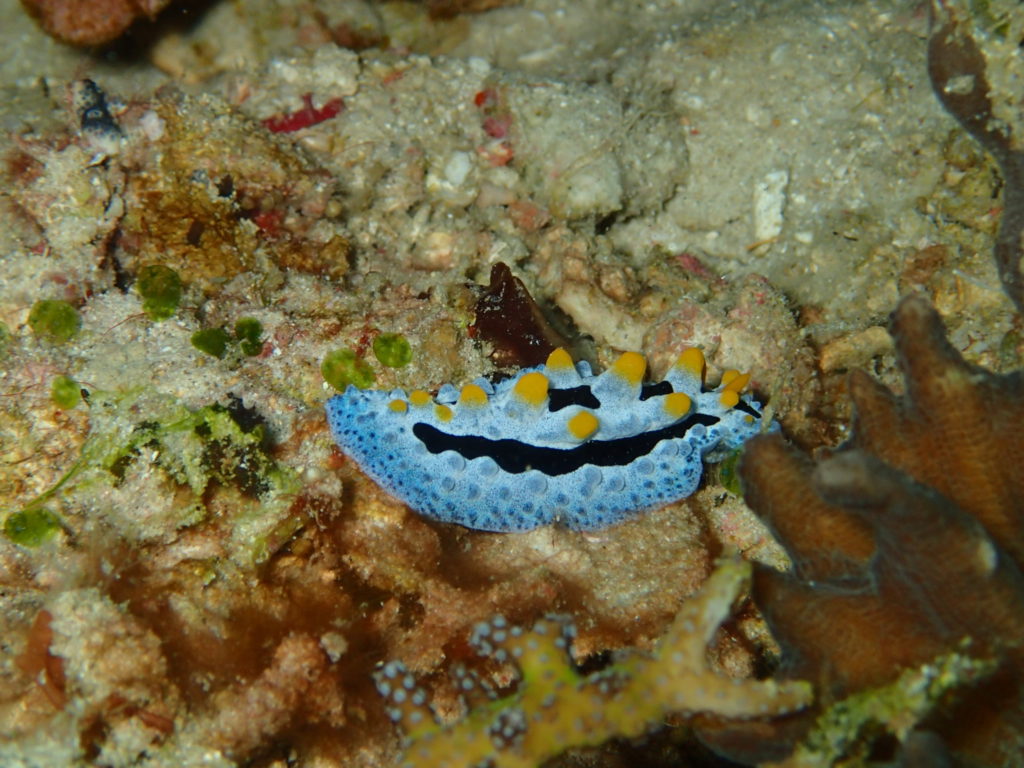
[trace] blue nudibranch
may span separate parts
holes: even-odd
[[[699,483],[703,461],[717,461],[761,430],[761,405],[742,391],[750,376],[726,370],[718,389],[704,389],[705,358],[698,348],[684,351],[663,382],[643,383],[647,363],[638,353],[626,352],[607,370],[596,377],[587,362],[574,363],[566,350],[555,349],[545,364],[493,385],[481,378],[459,389],[446,383],[434,398],[424,391],[372,391],[351,387],[330,399],[326,407],[331,430],[340,447],[379,485],[426,517],[489,531],[524,531],[557,521],[573,529],[594,529],[617,523],[635,513],[691,496]]]

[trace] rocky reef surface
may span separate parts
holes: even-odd
[[[1019,765],[985,746],[1020,738],[1017,670],[1015,509],[986,471],[1021,464],[1013,433],[1023,341],[1008,288],[1020,263],[991,257],[1017,205],[1015,88],[1022,14],[1014,3],[656,2],[529,0],[521,3],[291,2],[125,4],[145,17],[86,50],[57,41],[14,0],[1,0],[0,23],[11,52],[0,64],[0,517],[0,764],[389,766],[431,743],[493,749],[503,765],[529,765],[553,755],[551,739],[591,750],[562,760],[720,764],[721,759],[879,762],[920,758]],[[423,520],[381,491],[334,447],[322,404],[344,385],[431,390],[529,366],[532,338],[565,345],[601,369],[626,350],[643,352],[657,381],[687,346],[704,350],[711,384],[729,369],[746,370],[792,447],[818,449],[853,440],[818,469],[777,440],[756,441],[743,461],[744,498],[730,461],[691,498],[595,533],[552,528],[496,535]],[[575,624],[556,661],[480,655],[469,641],[498,615],[523,634]],[[551,693],[611,743],[581,736],[574,720],[521,729],[524,699],[545,710],[544,676],[558,678]],[[399,663],[429,707],[399,709],[377,689],[387,664]],[[101,3],[56,3],[66,41],[90,30]],[[846,643],[832,643],[804,611],[826,605],[846,617]],[[599,728],[586,708],[628,707],[638,687],[665,695]],[[961,719],[969,682],[1007,708]],[[986,154],[961,104],[991,110]],[[940,436],[907,448],[922,414],[942,419]],[[901,296],[915,291],[939,310],[945,330],[919,297],[900,306],[892,346],[886,322]],[[955,99],[984,74],[988,102]],[[887,526],[864,513],[896,506],[909,512]],[[939,445],[986,446],[984,455],[957,448],[952,467]],[[938,46],[928,11],[952,25]],[[794,504],[819,516],[787,528]],[[814,560],[822,542],[833,544],[834,557]],[[923,574],[931,561],[960,570]]]

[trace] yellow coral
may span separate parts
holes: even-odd
[[[750,574],[749,563],[733,559],[722,562],[703,587],[683,607],[652,655],[636,654],[600,672],[581,677],[567,656],[566,624],[553,616],[541,620],[530,631],[508,626],[501,617],[475,628],[473,643],[499,661],[513,660],[522,675],[514,694],[471,711],[463,720],[442,727],[430,719],[425,693],[399,663],[390,662],[377,677],[378,686],[387,699],[391,716],[407,725],[408,748],[401,761],[403,766],[472,766],[487,761],[496,768],[523,768],[536,765],[570,747],[596,746],[614,737],[637,737],[663,721],[667,715],[704,712],[734,718],[781,714],[803,708],[811,701],[811,687],[803,681],[780,682],[730,679],[714,673],[705,659],[705,649]]]

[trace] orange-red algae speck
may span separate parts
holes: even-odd
[[[301,97],[304,104],[303,108],[295,112],[273,116],[262,120],[262,124],[270,131],[274,133],[287,133],[292,132],[315,125],[338,115],[344,107],[344,100],[339,97],[330,100],[318,109],[313,105],[312,93],[304,93]]]

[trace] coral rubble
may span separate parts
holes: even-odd
[[[705,735],[731,755],[758,760],[785,756],[795,740],[822,740],[829,713],[873,689],[888,686],[909,669],[926,667],[955,652],[992,666],[981,682],[977,664],[963,668],[954,697],[944,697],[919,727],[942,735],[944,746],[930,741],[936,754],[944,750],[972,765],[1021,765],[1024,746],[1024,646],[1024,535],[1024,434],[1024,374],[998,376],[968,364],[946,340],[940,318],[923,297],[910,296],[893,313],[891,328],[906,381],[906,394],[897,396],[861,372],[849,379],[855,414],[850,442],[816,465],[772,435],[752,440],[741,466],[748,503],[764,518],[794,560],[791,574],[758,567],[753,582],[753,595],[783,650],[780,676],[812,680],[818,693],[818,708],[798,717],[758,726],[757,738],[732,726]],[[903,722],[903,736],[916,724]],[[868,729],[860,741],[872,741]]]
[[[835,433],[808,339],[835,342],[829,370],[839,371],[879,354],[856,335],[896,299],[893,264],[924,240],[938,245],[902,271],[914,283],[942,270],[946,294],[974,310],[961,328],[992,350],[986,273],[974,274],[964,244],[919,207],[937,182],[947,121],[923,87],[923,15],[876,4],[822,4],[804,0],[713,10],[689,3],[505,3],[501,0],[428,0],[421,4],[300,2],[174,4],[148,32],[103,56],[53,45],[15,5],[7,83],[0,241],[0,517],[0,765],[291,765],[378,768],[396,760],[400,745],[370,675],[378,662],[401,661],[443,721],[436,744],[507,742],[501,761],[554,754],[531,739],[560,738],[546,720],[517,743],[517,712],[546,689],[528,670],[510,693],[513,664],[483,660],[481,676],[505,696],[464,719],[459,686],[445,673],[468,661],[470,628],[499,614],[525,628],[552,611],[575,618],[574,669],[560,653],[551,659],[566,745],[640,732],[664,719],[685,724],[656,737],[688,742],[694,711],[737,714],[699,701],[695,681],[732,695],[777,687],[753,681],[757,648],[772,642],[747,600],[716,634],[657,640],[709,604],[700,589],[726,541],[752,559],[782,555],[739,498],[711,482],[692,498],[593,536],[553,527],[504,537],[424,521],[388,497],[333,448],[321,413],[333,350],[352,355],[382,386],[430,388],[529,363],[501,348],[513,313],[543,345],[548,332],[506,269],[490,333],[467,281],[502,261],[595,341],[586,354],[606,363],[617,350],[643,348],[657,378],[687,344],[703,348],[714,380],[724,360],[755,371],[790,439],[811,446]],[[1003,657],[956,644],[842,700],[823,713],[834,723],[857,701],[861,717],[910,728],[965,679],[987,677]],[[995,217],[985,163],[972,161],[956,205],[979,242]],[[145,10],[165,3],[23,1],[66,13],[60,29],[86,35],[96,8]],[[750,205],[769,179],[788,181],[768,195],[782,231],[750,230]],[[569,715],[590,717],[595,687],[619,721],[579,733]],[[45,332],[38,305],[74,319],[66,342]],[[440,23],[426,18],[496,5],[502,10]],[[691,644],[682,665],[669,668],[665,653],[675,642]],[[378,343],[399,333],[410,346],[381,354]],[[719,618],[734,599],[716,597]]]
[[[127,155],[139,150],[138,166],[127,174],[125,189],[125,216],[119,223],[119,247],[115,253],[122,268],[132,275],[152,258],[195,279],[207,291],[239,275],[263,267],[264,272],[273,272],[260,262],[265,253],[280,269],[339,277],[347,270],[348,240],[325,222],[337,184],[325,170],[253,126],[251,122],[218,99],[206,96],[195,99],[170,88],[158,92],[144,118],[159,138],[129,144]]]
[[[144,18],[153,19],[171,0],[21,0],[28,13],[34,17],[48,34],[66,43],[77,45],[98,45],[110,42],[122,35],[136,20]]]

